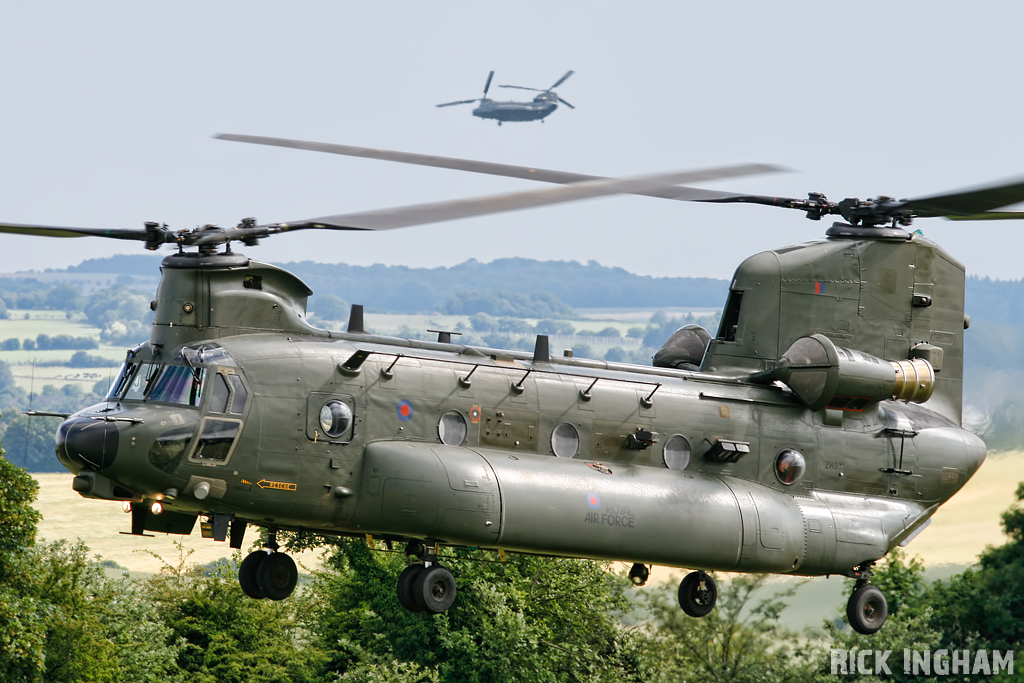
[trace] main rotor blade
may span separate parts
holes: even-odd
[[[985,212],[977,214],[961,215],[950,215],[944,216],[947,220],[962,221],[995,220],[1019,220],[1024,219],[1024,211],[1020,212]]]
[[[447,169],[457,170],[559,184],[568,184],[596,180],[606,180],[606,177],[530,167],[503,164],[439,156],[358,147],[336,144],[258,136],[231,134],[218,134],[213,137],[217,139],[298,149]],[[633,194],[683,201],[725,201],[742,195],[736,193],[681,186],[674,187],[665,186],[634,191]]]
[[[538,92],[547,92],[547,90],[521,86],[513,85],[501,85],[498,87],[516,89],[520,89]]]
[[[571,109],[575,109],[575,107],[561,97],[557,97],[558,101]]]
[[[148,241],[152,235],[144,229],[113,229],[47,226],[18,224],[0,224],[0,232],[38,236],[66,238],[74,238],[92,236],[126,240]]]
[[[983,186],[907,200],[903,206],[912,210],[916,216],[925,217],[943,216],[948,217],[977,215],[992,210],[1024,201],[1024,177],[1018,177]]]
[[[440,104],[437,104],[436,107],[446,107],[456,105],[471,103],[479,101],[479,99],[472,99],[468,100],[458,101]]]
[[[557,81],[547,90],[552,90],[558,87],[570,77],[570,76],[574,74],[574,70],[570,70]]]
[[[778,171],[778,167],[762,164],[741,165],[640,176],[622,179],[604,178],[574,183],[560,187],[442,202],[331,216],[283,223],[279,226],[282,231],[316,228],[348,230],[385,230],[544,206],[623,193],[643,193],[670,186],[683,182],[696,182]]]
[[[483,92],[483,95],[486,97],[495,71],[491,70],[487,78]]]

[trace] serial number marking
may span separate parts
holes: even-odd
[[[293,491],[297,490],[297,485],[296,483],[269,481],[264,479],[257,482],[257,485],[262,489],[266,489],[266,488],[278,490]]]

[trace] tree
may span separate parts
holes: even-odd
[[[323,320],[338,322],[348,320],[350,309],[349,304],[341,298],[333,294],[329,294],[317,295],[313,309],[317,317]]]
[[[501,563],[494,553],[464,549],[447,551],[440,561],[454,570],[459,578],[459,590],[454,607],[439,616],[408,612],[400,606],[394,589],[398,575],[406,565],[403,555],[373,552],[361,541],[340,540],[314,582],[312,630],[319,645],[330,653],[326,673],[342,680],[367,680],[355,676],[369,667],[389,667],[394,672],[402,664],[418,667],[411,676],[392,680],[482,681],[643,681],[641,662],[643,636],[620,625],[616,616],[629,608],[623,592],[625,582],[596,562],[514,555]]]
[[[930,624],[943,634],[943,642],[952,647],[965,647],[1007,650],[1017,649],[1024,640],[1024,506],[1024,482],[1016,490],[1017,502],[1002,515],[1002,524],[1009,541],[1004,545],[987,549],[980,557],[980,565],[952,578],[948,583],[935,585],[927,594],[928,603],[934,612]]]
[[[573,335],[576,331],[573,325],[569,322],[558,320],[545,319],[538,322],[534,330],[537,334],[558,335]]]
[[[81,311],[84,305],[85,300],[78,288],[66,283],[61,283],[52,288],[46,293],[45,300],[45,304],[47,308],[55,310],[72,311]]]
[[[784,598],[793,594],[792,589],[755,603],[754,593],[768,581],[765,575],[736,575],[720,581],[717,607],[708,615],[699,619],[688,617],[679,609],[675,588],[646,592],[644,603],[650,613],[655,636],[648,655],[652,671],[651,682],[706,681],[747,683],[812,680],[815,670],[820,669],[823,655],[814,645],[779,626],[779,616],[785,606]]]
[[[187,561],[191,551],[185,553],[179,545],[180,556],[174,564],[164,561],[163,571],[148,581],[144,590],[170,632],[172,641],[181,642],[176,654],[176,666],[181,670],[184,680],[197,683],[292,683],[312,681],[320,661],[320,650],[305,644],[299,616],[307,610],[300,595],[286,601],[254,600],[243,594],[237,580],[237,563],[242,558],[236,553],[235,563],[222,562],[203,568]]]
[[[44,665],[45,617],[33,596],[28,594],[31,583],[31,564],[27,555],[35,544],[36,530],[40,514],[31,506],[38,492],[38,485],[23,468],[16,467],[5,458],[0,449],[0,678],[6,681],[35,680]]]

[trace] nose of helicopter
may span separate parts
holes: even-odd
[[[118,451],[119,437],[116,423],[79,417],[69,419],[62,423],[56,435],[56,450],[58,458],[71,471],[76,472],[84,467],[90,469],[99,471],[108,467],[113,463]]]
[[[979,437],[971,432],[963,431],[961,435],[964,442],[964,464],[968,480],[978,470],[985,460],[987,452],[987,448],[983,440]]]

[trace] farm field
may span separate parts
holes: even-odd
[[[71,488],[72,477],[71,473],[32,473],[40,485],[39,497],[35,505],[43,517],[39,525],[39,539],[49,541],[63,539],[73,540],[82,539],[95,555],[100,555],[103,560],[111,560],[132,572],[143,573],[158,573],[163,565],[151,552],[174,564],[180,554],[174,542],[179,540],[186,549],[195,550],[189,560],[199,564],[204,564],[232,556],[233,551],[227,543],[202,538],[197,524],[191,535],[185,536],[157,533],[152,536],[135,537],[119,533],[130,530],[130,516],[122,510],[121,503],[83,498]],[[318,552],[304,552],[293,556],[303,572],[319,567]],[[247,553],[251,543],[257,539],[255,529],[250,527],[244,540],[243,549]]]

